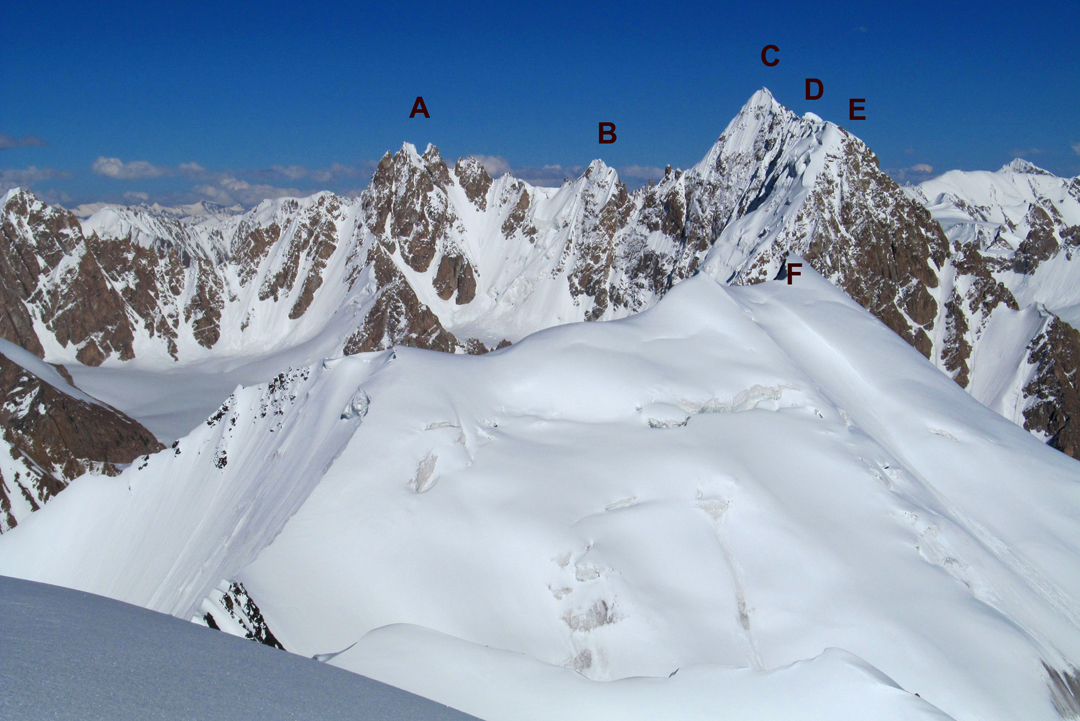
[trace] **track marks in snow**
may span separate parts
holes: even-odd
[[[732,500],[706,495],[700,489],[693,505],[707,516],[712,527],[722,555],[730,573],[735,593],[735,604],[738,624],[742,631],[748,650],[750,661],[755,669],[764,670],[768,668],[758,642],[751,628],[751,616],[753,609],[748,604],[746,596],[743,571],[731,551],[731,546],[725,526],[725,519],[732,504]]]

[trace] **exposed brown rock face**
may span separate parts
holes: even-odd
[[[297,221],[298,225],[285,248],[285,257],[275,273],[267,277],[259,290],[259,300],[272,298],[276,301],[293,289],[302,265],[306,265],[308,269],[299,295],[290,310],[289,317],[295,320],[304,314],[314,298],[315,293],[321,285],[326,262],[333,254],[337,247],[337,223],[343,203],[336,196],[322,195],[314,206],[305,209]],[[272,236],[260,232],[256,237],[257,242],[265,242]],[[297,203],[293,212],[301,213]]]
[[[487,194],[493,182],[486,170],[479,162],[472,158],[459,159],[455,167],[455,174],[469,201],[473,203],[478,210],[483,211],[487,209]]]
[[[518,182],[515,186],[515,190],[519,193],[518,200],[502,225],[501,230],[504,236],[508,239],[512,238],[518,230],[522,230],[530,205],[530,197],[523,183]]]
[[[1034,401],[1024,412],[1026,429],[1040,432],[1048,436],[1050,445],[1075,458],[1080,454],[1080,428],[1077,423],[1080,418],[1080,377],[1076,374],[1080,364],[1080,332],[1054,316],[1029,346],[1028,361],[1036,366],[1034,377],[1024,388],[1025,395]]]
[[[470,303],[475,296],[476,283],[472,268],[467,259],[461,256],[448,254],[442,257],[433,284],[440,298],[447,301],[457,293],[456,303],[460,305]]]
[[[231,624],[225,624],[226,618],[242,630],[245,638],[281,650],[286,650],[270,629],[259,608],[242,583],[234,581],[222,581],[203,603],[200,609],[200,615],[192,620],[219,631],[223,625],[229,628]]]
[[[275,221],[265,228],[249,221],[245,221],[240,225],[233,248],[233,255],[241,284],[246,285],[256,274],[260,264],[269,252],[271,247],[278,242],[282,233],[281,227]]]
[[[115,476],[118,464],[128,464],[140,456],[160,450],[163,446],[140,424],[110,407],[87,402],[63,393],[0,354],[0,426],[3,430],[0,452],[7,452],[25,470],[11,478],[0,477],[0,532],[16,525],[18,520],[13,513],[12,495],[17,492],[33,511],[60,492],[73,479],[89,471]]]
[[[460,345],[456,338],[444,329],[438,317],[426,306],[420,303],[414,291],[380,245],[372,251],[371,263],[379,289],[374,306],[368,313],[362,326],[346,342],[344,353],[349,354],[387,349],[395,345],[401,345],[453,353]]]
[[[435,192],[436,188],[445,189],[451,182],[448,169],[435,148],[431,146],[417,163],[411,148],[404,148],[392,157],[388,152],[380,162],[365,198],[365,210],[373,231],[378,234],[386,233],[389,241],[388,246],[391,250],[396,249],[409,267],[418,272],[426,271],[436,254],[440,242],[446,237],[449,227],[456,219],[444,193]]]
[[[68,213],[46,206],[28,192],[20,192],[11,197],[1,210],[3,214],[0,226],[0,310],[0,336],[42,357],[45,353],[34,330],[31,316],[25,304],[37,290],[41,276],[56,267],[68,254],[72,253],[81,237],[81,228],[76,218]]]
[[[143,247],[126,237],[103,240],[94,235],[84,237],[77,219],[68,212],[46,206],[27,191],[14,194],[3,207],[3,247],[0,251],[0,305],[9,311],[0,325],[4,337],[39,355],[44,355],[41,343],[33,332],[33,317],[37,317],[62,347],[74,346],[76,359],[87,365],[98,365],[111,356],[124,360],[133,359],[136,329],[141,325],[151,338],[162,337],[168,352],[176,357],[181,310],[176,302],[189,282],[194,290],[183,311],[199,343],[210,348],[220,336],[221,280],[212,261],[193,255],[178,244],[162,243],[153,248]]]
[[[937,304],[926,289],[938,287],[937,270],[943,266],[948,253],[948,242],[940,227],[923,207],[905,197],[896,183],[878,168],[877,160],[866,146],[852,138],[845,146],[833,173],[823,173],[803,210],[803,218],[815,227],[816,232],[808,240],[803,256],[819,272],[833,280],[853,298],[924,355],[930,358],[932,347],[927,331],[932,329],[938,311]]]

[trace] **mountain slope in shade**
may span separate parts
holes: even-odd
[[[860,696],[906,718],[935,713],[912,694],[955,719],[1057,719],[1080,701],[1069,692],[1080,651],[1080,531],[1080,474],[1074,462],[981,405],[843,293],[809,269],[797,282],[726,288],[703,274],[675,286],[655,308],[622,321],[552,327],[499,352],[473,357],[403,348],[336,359],[285,374],[273,384],[238,390],[202,428],[116,478],[83,478],[0,540],[0,573],[69,585],[192,619],[226,578],[241,583],[282,645],[497,718],[521,718],[520,699],[558,688],[590,705],[610,694],[627,702],[696,697],[711,672],[722,685],[736,678],[714,667],[745,669],[748,716],[776,708],[777,684],[790,672],[794,691],[809,703],[832,703],[799,684],[816,677],[843,686],[876,668],[904,691],[856,682]],[[522,660],[503,676],[506,694],[462,687],[457,674],[482,674],[502,651]],[[590,692],[553,666],[573,670],[596,682],[651,676]],[[416,633],[383,629],[400,623],[422,628]]]
[[[27,351],[0,338],[0,474],[0,533],[7,531],[66,487],[70,481],[86,473],[114,476],[135,459],[160,450],[162,446],[148,430],[132,419],[72,386],[59,372]]]
[[[6,719],[57,719],[63,721],[162,721],[279,719],[411,721],[466,721],[472,717],[378,682],[288,654],[276,652],[158,614],[101,597],[57,587],[0,576],[0,676],[5,684],[0,699],[0,716]]]

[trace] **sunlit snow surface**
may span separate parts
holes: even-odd
[[[336,359],[290,374],[273,387],[242,388],[208,424],[116,478],[83,478],[0,540],[0,573],[85,589],[188,618],[222,577],[242,581],[285,647],[417,692],[485,718],[940,718],[973,719],[1057,719],[1043,663],[1066,672],[1080,657],[1080,466],[975,401],[883,325],[805,266],[797,281],[727,289],[704,275],[679,284],[652,310],[622,321],[556,327],[484,357],[458,356],[408,349]]]
[[[8,721],[51,718],[60,721],[190,721],[201,718],[216,721],[267,721],[309,719],[313,721],[467,721],[470,717],[435,703],[367,679],[143,609],[72,590],[0,577],[0,717]]]

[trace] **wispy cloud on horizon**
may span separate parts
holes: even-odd
[[[0,150],[11,149],[26,147],[42,147],[48,145],[45,141],[34,135],[27,135],[22,138],[18,138],[6,133],[0,133]]]
[[[0,193],[16,187],[27,187],[44,180],[73,177],[70,172],[49,168],[39,168],[33,165],[23,169],[0,169]]]
[[[925,163],[917,163],[909,167],[901,168],[883,168],[884,172],[900,184],[917,184],[929,179],[933,176],[934,168],[932,165]]]

